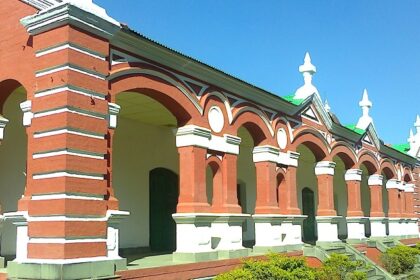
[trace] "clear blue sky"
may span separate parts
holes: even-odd
[[[334,112],[343,124],[356,123],[361,113],[358,103],[364,88],[368,89],[373,106],[371,113],[380,136],[386,143],[405,143],[416,116],[420,111],[420,0],[393,1],[389,0],[328,1],[230,0],[93,0],[98,4],[106,8],[109,14],[139,32],[161,43],[281,96],[293,93],[302,83],[302,78],[298,70],[306,51],[310,52],[313,64],[317,66],[318,73],[314,77],[314,81],[323,99],[327,98]]]

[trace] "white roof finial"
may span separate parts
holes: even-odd
[[[315,72],[316,74],[316,68],[311,62],[311,58],[308,52],[306,52],[304,60],[304,64],[299,66],[299,72],[303,74],[304,80],[304,85],[297,90],[295,94],[294,99],[305,99],[314,94],[315,94],[319,95],[318,91],[314,85],[312,83],[312,77]]]
[[[331,108],[328,102],[328,100],[325,100],[324,107],[327,112],[330,112]]]
[[[409,142],[410,146],[412,146],[412,145],[415,141],[415,137],[412,129],[410,129],[410,132],[409,137],[407,141]]]
[[[417,115],[415,124],[413,125],[416,127],[417,131],[417,133],[420,133],[420,116],[418,115]]]
[[[373,123],[373,119],[369,116],[369,109],[372,107],[372,103],[369,99],[367,89],[364,89],[362,100],[359,103],[359,105],[362,109],[362,115],[359,120],[356,126],[357,128],[365,130],[369,125],[369,124]]]

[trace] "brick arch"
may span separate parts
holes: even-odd
[[[313,129],[309,128],[302,128],[304,129],[297,130],[294,134],[294,140],[290,146],[290,150],[297,151],[297,149],[300,145],[304,145],[310,149],[315,156],[317,161],[321,161],[325,159],[329,154],[329,145],[326,141],[321,133]]]
[[[397,171],[394,165],[390,159],[382,159],[380,163],[380,173],[385,175],[386,179],[393,179],[397,178]]]
[[[224,94],[218,91],[212,91],[205,93],[200,100],[200,103],[205,112],[207,112],[209,108],[208,104],[212,99],[216,99],[220,101],[223,104],[224,110],[221,108],[224,113],[225,115],[226,113],[226,123],[231,124],[233,120],[232,108],[228,99]]]
[[[209,110],[214,106],[218,106],[221,111],[223,115],[224,119],[224,125],[222,129],[219,133],[212,131],[213,134],[221,136],[225,133],[226,133],[226,128],[228,128],[231,122],[232,116],[232,112],[228,110],[230,110],[230,105],[226,105],[225,101],[228,102],[226,101],[228,100],[223,101],[218,94],[210,93],[210,95],[204,95],[207,96],[202,98],[202,99],[206,99],[201,103],[204,109],[203,115],[208,127],[210,128],[210,126],[208,116]]]
[[[292,129],[291,129],[289,121],[284,117],[281,117],[277,115],[277,117],[273,120],[273,124],[275,135],[274,137],[277,139],[277,132],[279,129],[283,129],[286,133],[287,137],[287,141],[286,150],[288,148],[292,140],[291,134],[292,136]]]
[[[369,151],[364,151],[359,154],[358,167],[360,168],[362,164],[366,167],[370,175],[374,174],[380,170],[379,167],[380,166],[378,161],[373,153]]]
[[[413,181],[413,178],[411,172],[409,168],[405,167],[403,171],[402,177],[402,181],[407,182],[405,183],[409,183]]]
[[[109,78],[111,82],[111,88],[110,92],[112,101],[114,101],[117,94],[124,92],[137,92],[145,95],[155,100],[160,103],[170,111],[176,118],[179,126],[191,123],[198,125],[203,125],[203,110],[196,97],[189,93],[182,84],[166,74],[154,70],[135,68],[130,68],[126,69],[122,69],[112,73]]]
[[[262,111],[252,107],[243,107],[235,114],[233,118],[233,122],[230,128],[231,133],[236,135],[240,127],[245,127],[253,138],[254,144],[256,146],[264,144],[270,145],[277,146],[274,140],[273,135],[274,134],[269,121]]]
[[[338,157],[344,162],[346,169],[350,169],[354,167],[356,165],[357,161],[357,156],[352,146],[344,142],[337,142],[332,148],[329,156],[328,157],[328,161],[333,161],[333,158],[337,156]]]
[[[23,84],[16,80],[12,79],[7,79],[0,82],[0,92],[1,90],[0,97],[0,113],[3,113],[4,105],[7,99],[17,88],[21,87],[21,86],[25,88],[25,90],[28,88],[23,85]]]

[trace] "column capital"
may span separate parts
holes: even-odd
[[[362,170],[358,169],[348,169],[345,174],[345,181],[361,181],[362,175]]]
[[[109,119],[109,128],[111,128],[115,129],[117,126],[117,115],[119,114],[121,107],[120,105],[113,103],[109,102],[111,103],[108,103]]]
[[[291,151],[289,151],[286,153],[281,152],[279,153],[278,162],[280,164],[284,164],[282,165],[297,167],[298,165],[298,160],[300,156],[300,153],[295,152]]]
[[[409,193],[414,193],[414,190],[415,184],[406,184],[405,187],[404,192]]]
[[[6,126],[9,122],[9,120],[0,115],[0,141],[4,139],[4,131]]]
[[[254,147],[253,152],[253,159],[254,163],[261,162],[265,162],[267,161],[277,163],[280,151],[279,148],[273,146],[265,145],[264,146],[260,146]]]
[[[383,184],[383,176],[378,174],[372,174],[374,175],[370,175],[368,179],[368,185],[371,186],[382,186]]]
[[[194,125],[187,125],[177,129],[176,136],[176,146],[179,147],[192,146],[196,146],[204,148],[209,148],[209,142],[211,138],[211,133],[210,129],[205,128]]]
[[[327,161],[321,161],[317,163],[315,169],[315,174],[318,175],[334,175],[334,171],[336,164],[335,162]]]
[[[387,181],[386,186],[387,189],[400,189],[400,186],[401,182],[399,180],[395,179],[391,179]]]
[[[23,113],[23,125],[26,127],[30,126],[34,115],[32,112],[32,101],[30,100],[28,100],[21,103],[20,102],[20,107]]]

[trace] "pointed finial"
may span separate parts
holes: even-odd
[[[314,94],[316,94],[319,96],[318,90],[316,88],[312,83],[312,77],[315,72],[316,74],[316,68],[311,62],[311,58],[308,52],[306,52],[304,60],[304,64],[299,66],[299,72],[302,73],[304,80],[304,85],[298,89],[295,93],[294,99],[305,99]]]
[[[304,64],[300,66],[299,67],[299,72],[303,73],[307,72],[312,74],[316,73],[316,68],[311,62],[311,58],[309,52],[306,52],[304,60]]]
[[[367,89],[364,89],[362,100],[359,103],[359,105],[362,109],[362,115],[359,120],[357,125],[356,126],[357,128],[365,130],[369,125],[369,124],[373,122],[373,120],[369,115],[369,110],[372,106],[372,102],[369,100],[368,93]]]
[[[420,116],[418,115],[417,115],[415,124],[414,125],[418,130],[420,127]]]
[[[410,144],[410,145],[414,143],[415,141],[415,137],[412,129],[410,129],[410,131],[408,141]]]
[[[328,100],[325,100],[325,102],[324,107],[327,112],[330,112],[331,108],[328,102]]]

